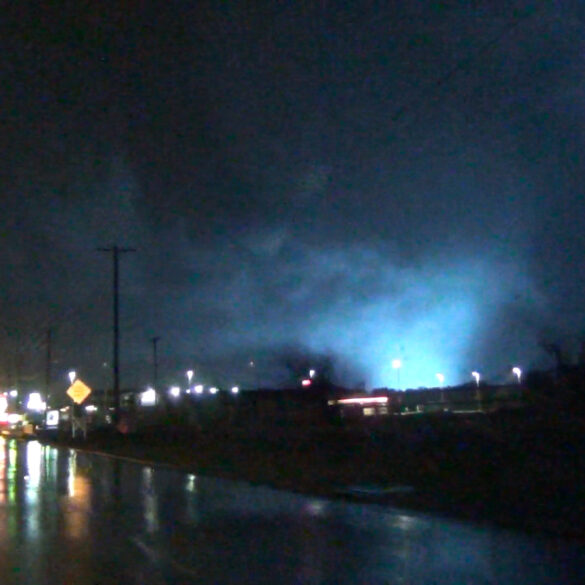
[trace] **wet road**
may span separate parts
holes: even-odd
[[[581,545],[556,539],[534,538],[488,527],[481,527],[374,505],[363,505],[307,497],[225,480],[212,479],[64,449],[0,438],[0,581],[3,585],[22,584],[209,584],[393,584],[474,585],[523,583],[564,585],[585,583],[585,553]]]

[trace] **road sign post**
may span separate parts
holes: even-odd
[[[72,433],[73,439],[76,435],[77,429],[83,433],[84,438],[86,438],[87,432],[87,422],[80,407],[83,402],[88,398],[92,391],[90,388],[79,379],[76,379],[69,388],[66,393],[72,399],[75,404],[71,412],[71,417]],[[77,412],[78,410],[82,412],[79,415]]]

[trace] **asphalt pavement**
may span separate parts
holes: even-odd
[[[585,583],[585,551],[580,543],[562,539],[522,534],[487,525],[458,522],[432,514],[414,513],[386,506],[317,498],[224,479],[208,478],[175,470],[38,443],[0,438],[0,572],[2,584],[72,584],[91,585],[122,584],[324,584],[381,584],[485,585],[519,583],[562,585]]]

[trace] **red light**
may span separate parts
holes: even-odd
[[[303,379],[302,382],[302,386],[305,387],[310,386],[311,384],[311,380],[309,379]]]

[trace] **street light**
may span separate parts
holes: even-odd
[[[479,372],[475,371],[473,373],[472,371],[472,376],[475,380],[476,384],[476,400],[478,404],[478,408],[481,412],[482,408],[482,404],[481,406],[482,399],[480,389],[480,376]]]
[[[72,370],[68,372],[68,376],[70,381],[70,384],[73,384],[77,376],[76,375],[76,371],[74,370]]]
[[[239,387],[237,386],[233,386],[231,389],[232,394],[238,394],[239,392]]]
[[[140,402],[142,406],[154,406],[157,401],[157,395],[155,389],[149,388],[140,394]]]
[[[255,386],[257,390],[260,386],[259,381],[259,377],[260,373],[259,373],[256,361],[254,359],[250,359],[248,363],[248,367],[250,368],[250,380],[253,386]]]
[[[445,402],[444,388],[443,388],[445,377],[442,373],[437,373],[436,376],[437,379],[441,388],[440,395],[441,402]]]
[[[522,383],[521,382],[522,371],[521,368],[517,367],[513,367],[512,369],[512,373],[516,376],[518,384]]]
[[[188,385],[186,391],[187,394],[191,394],[191,383],[194,373],[195,372],[191,369],[186,371],[187,381],[188,379]]]
[[[309,378],[313,379],[315,377],[316,371],[314,369],[310,369],[309,372]]]
[[[400,371],[402,364],[400,359],[394,359],[392,362],[392,368],[396,370],[397,384],[397,389],[400,389]]]

